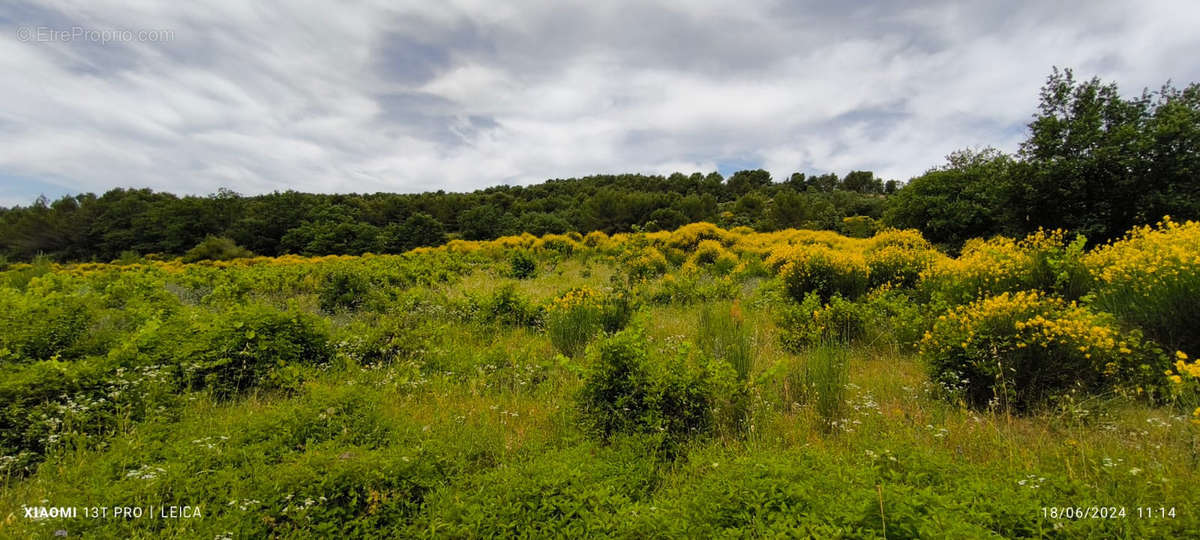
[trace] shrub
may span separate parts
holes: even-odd
[[[478,303],[476,315],[481,322],[495,323],[507,326],[526,326],[533,327],[541,325],[543,321],[544,309],[534,304],[516,292],[515,287],[511,282],[500,287],[489,297]]]
[[[853,238],[866,238],[870,237],[877,232],[880,226],[879,222],[868,216],[852,216],[842,218],[841,231],[846,235]]]
[[[537,264],[532,254],[524,250],[514,250],[509,258],[509,277],[517,279],[527,279],[532,277],[536,274]]]
[[[661,275],[667,271],[669,263],[664,255],[657,248],[646,246],[638,250],[628,253],[622,261],[630,278],[636,280],[651,278]]]
[[[870,245],[865,251],[865,258],[870,272],[870,284],[872,288],[888,284],[900,288],[911,288],[918,284],[921,273],[927,270],[936,263],[946,257],[934,249],[916,230],[887,230],[877,234],[870,240]]]
[[[1192,412],[1192,422],[1200,425],[1200,359],[1190,362],[1187,354],[1181,351],[1176,351],[1173,366],[1165,374],[1169,383],[1171,400],[1178,406]]]
[[[563,354],[569,357],[578,357],[590,341],[603,330],[603,299],[600,293],[587,288],[573,289],[553,300],[546,310],[545,329],[553,345]]]
[[[1071,300],[1077,299],[1087,290],[1087,277],[1081,258],[1085,240],[1080,237],[1068,244],[1062,230],[1040,230],[1019,241],[1003,237],[996,237],[986,241],[976,240],[968,241],[958,259],[941,259],[921,274],[921,289],[939,305],[955,306],[1002,293],[1035,290],[1053,293]]]
[[[98,316],[97,298],[91,295],[71,294],[49,291],[43,293],[36,291],[22,294],[10,289],[0,289],[0,362],[24,362],[50,359],[61,356],[67,358],[77,357],[87,353],[102,353],[105,348],[101,344],[93,343],[95,336],[89,331]]]
[[[343,310],[355,310],[363,304],[371,290],[371,285],[368,279],[360,273],[344,269],[340,269],[326,274],[319,289],[319,304],[321,309],[328,313],[332,313]]]
[[[330,360],[332,352],[327,333],[319,318],[304,312],[283,312],[267,306],[251,305],[237,308],[203,333],[196,351],[191,351],[192,361],[183,366],[184,383],[191,388],[208,388],[218,397],[230,397],[255,387],[274,388],[285,388],[294,383],[299,366],[320,364]]]
[[[852,251],[834,249],[819,245],[795,245],[776,249],[768,260],[768,264],[782,277],[792,298],[799,302],[810,292],[816,292],[822,300],[827,300],[837,294],[849,299],[854,299],[867,291],[869,271],[865,260],[861,255]]]
[[[220,237],[209,235],[202,241],[184,254],[182,259],[186,264],[203,260],[229,260],[240,258],[252,257],[253,253],[246,249],[237,245],[233,240],[227,237]]]
[[[1094,282],[1094,291],[1090,303],[1097,308],[1114,314],[1125,323],[1137,326],[1163,345],[1196,356],[1200,355],[1200,259],[1200,222],[1190,221],[1181,224],[1166,218],[1155,227],[1136,228],[1124,239],[1099,248],[1083,258]]]
[[[739,260],[737,256],[726,249],[718,242],[714,240],[703,240],[697,246],[689,261],[696,266],[708,269],[716,274],[723,275],[728,273],[738,266]]]
[[[678,303],[683,304],[733,298],[738,291],[738,284],[729,276],[718,277],[700,271],[692,265],[685,265],[679,272],[668,274],[652,286],[648,287],[647,296],[651,301],[661,304]]]
[[[1112,317],[1063,300],[1034,291],[1003,294],[962,306],[940,317],[921,342],[920,354],[928,363],[934,381],[953,394],[960,394],[967,405],[978,408],[995,404],[1020,413],[1051,398],[1076,389],[1087,392],[1138,387],[1153,393],[1165,383],[1161,376],[1163,364],[1151,347],[1143,343],[1138,332],[1123,334],[1118,331]]]
[[[651,362],[643,329],[634,326],[597,344],[592,364],[576,397],[580,423],[586,433],[603,441],[609,441],[614,435],[643,433],[661,436],[664,447],[672,447],[691,436],[708,432],[712,426],[712,397],[705,373],[691,365],[686,357],[669,362]]]
[[[866,330],[867,312],[864,306],[835,295],[824,303],[816,293],[809,293],[799,304],[785,309],[781,318],[781,338],[785,347],[795,351],[823,343],[831,343],[848,344],[864,336]]]

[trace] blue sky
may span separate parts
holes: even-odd
[[[6,1],[0,12],[0,205],[27,204],[38,196],[134,187],[206,195],[224,186],[247,195],[285,189],[320,192],[461,190],[598,173],[730,172],[762,166],[781,179],[793,172],[872,170],[886,178],[906,179],[934,166],[955,149],[990,145],[1014,151],[1035,108],[1038,89],[1053,66],[1073,67],[1079,75],[1117,82],[1128,95],[1172,80],[1179,86],[1199,79],[1200,5],[1192,1],[975,2],[591,1],[302,2],[221,0],[201,3],[112,0]]]

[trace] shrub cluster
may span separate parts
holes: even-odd
[[[1112,317],[1040,292],[1032,291],[1002,294],[962,306],[940,317],[922,340],[919,351],[929,364],[933,380],[974,407],[999,406],[1020,412],[1073,389],[1091,392],[1119,389],[1140,389],[1150,391],[1162,386],[1162,367],[1151,347],[1143,343],[1138,332],[1121,332]]]
[[[643,330],[636,325],[597,344],[592,362],[576,398],[580,422],[585,432],[605,442],[620,434],[649,434],[661,437],[664,447],[673,447],[690,437],[710,432],[713,426],[713,385],[703,367],[694,365],[686,356],[667,362],[652,361]]]
[[[217,397],[228,398],[257,387],[270,388],[293,388],[298,381],[300,366],[328,363],[333,353],[322,320],[308,313],[296,311],[285,312],[266,306],[252,304],[236,308],[204,332],[191,355],[192,361],[182,365],[182,375],[186,386],[193,388],[209,388]]]

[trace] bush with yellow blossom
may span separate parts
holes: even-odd
[[[603,292],[585,287],[570,290],[551,300],[545,309],[544,326],[549,339],[559,352],[569,357],[580,357],[589,342],[602,332],[614,333],[624,328],[628,324],[636,305],[627,293],[619,292]]]
[[[870,284],[872,288],[887,284],[900,288],[912,288],[919,282],[921,273],[929,269],[935,264],[949,258],[932,247],[916,230],[898,230],[890,229],[881,232],[872,237],[864,253],[865,259],[870,272]]]
[[[824,301],[837,294],[849,299],[855,299],[867,291],[869,283],[869,271],[866,261],[862,255],[856,252],[831,248],[820,245],[792,245],[777,248],[768,259],[768,265],[776,270],[777,274],[782,278],[791,297],[799,303],[811,292],[816,293]]]
[[[1168,217],[1153,227],[1147,226],[1134,229],[1123,239],[1095,249],[1083,258],[1095,282],[1091,305],[1114,314],[1125,323],[1139,327],[1164,346],[1194,355],[1200,354],[1200,222],[1190,221],[1179,224]]]
[[[688,262],[698,267],[710,269],[713,273],[722,275],[727,274],[738,266],[739,258],[715,240],[703,240],[697,245]]]
[[[1161,361],[1150,345],[1143,343],[1139,332],[1121,332],[1111,316],[1034,290],[1014,293],[1004,293],[959,307],[938,318],[919,346],[920,354],[928,364],[933,380],[952,393],[960,395],[967,405],[978,408],[994,405],[1016,411],[1024,411],[1057,395],[1076,389],[1091,392],[1118,389],[1156,394],[1160,387]]]

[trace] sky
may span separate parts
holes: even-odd
[[[765,168],[778,180],[796,171],[815,173],[869,170],[886,179],[906,180],[940,164],[952,150],[990,146],[1015,152],[1036,109],[1038,90],[1054,66],[1074,68],[1077,77],[1116,82],[1127,96],[1172,81],[1178,88],[1200,79],[1200,2],[1180,1],[891,2],[713,1],[515,1],[475,0],[327,2],[222,0],[202,2],[128,0],[4,1],[0,14],[0,205],[30,204],[39,194],[52,197],[126,186],[205,196],[223,187],[248,195],[288,189],[330,193],[458,191],[604,173],[667,174]]]

